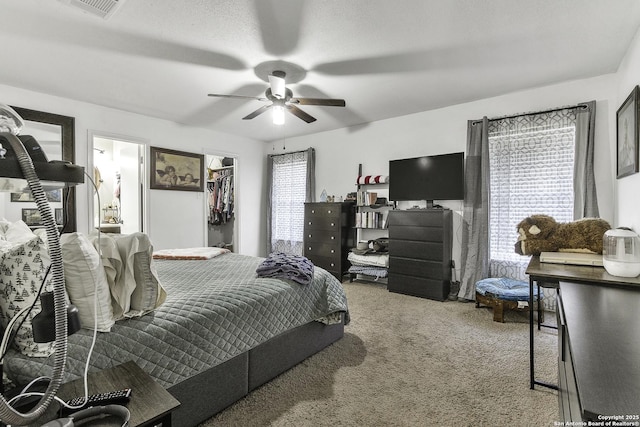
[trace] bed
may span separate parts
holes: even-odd
[[[290,280],[257,277],[256,270],[263,258],[228,253],[205,260],[154,260],[158,278],[167,294],[165,302],[152,312],[137,318],[118,320],[109,333],[99,333],[91,363],[92,369],[105,369],[130,360],[134,361],[180,401],[181,405],[174,415],[174,425],[181,426],[197,425],[288,369],[341,338],[349,316],[347,301],[341,283],[325,270],[315,267],[311,284],[302,285]],[[8,377],[17,384],[24,384],[38,375],[50,375],[53,358],[32,358],[12,349],[4,360],[4,370]],[[65,381],[81,377],[93,332],[83,329],[68,338],[68,356]]]

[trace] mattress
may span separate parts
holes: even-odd
[[[158,276],[168,295],[165,303],[155,311],[140,318],[117,321],[110,333],[99,333],[91,361],[91,369],[104,369],[132,360],[166,388],[181,382],[198,373],[232,358],[284,332],[312,321],[318,321],[329,324],[348,320],[347,300],[340,282],[325,270],[315,267],[312,284],[302,285],[292,281],[269,278],[258,278],[255,269],[263,259],[230,253],[207,260],[154,260]],[[15,383],[24,384],[38,376],[52,374],[53,358],[30,358],[10,349],[4,361],[5,374]],[[93,332],[83,329],[68,338],[68,356],[65,381],[81,378]]]

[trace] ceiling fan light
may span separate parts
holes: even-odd
[[[273,113],[273,124],[276,125],[284,125],[285,121],[285,115],[284,106],[279,105],[275,105],[272,107]]]

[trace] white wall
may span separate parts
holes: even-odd
[[[88,161],[87,147],[89,130],[122,135],[149,141],[149,145],[196,153],[222,153],[229,154],[238,159],[237,200],[237,217],[241,224],[237,252],[249,255],[261,255],[265,246],[260,240],[264,234],[264,193],[262,184],[265,166],[265,147],[263,143],[249,139],[202,129],[185,127],[171,122],[26,90],[0,84],[0,102],[21,107],[75,117],[76,164],[86,166]],[[148,190],[148,204],[150,219],[147,231],[156,249],[199,246],[206,245],[206,219],[204,215],[204,193],[160,190]],[[88,199],[90,195],[88,184],[77,187],[77,209],[78,231],[87,233],[89,229]]]
[[[600,216],[612,222],[614,217],[613,194],[614,176],[611,171],[611,156],[610,137],[612,124],[611,113],[616,107],[616,76],[612,74],[594,78],[579,80],[477,101],[343,129],[302,137],[286,139],[287,152],[310,147],[316,148],[316,193],[318,197],[324,188],[329,195],[344,196],[349,192],[354,191],[359,162],[363,164],[363,174],[388,174],[388,160],[460,151],[466,150],[467,120],[481,118],[485,115],[490,118],[517,113],[536,111],[593,100],[597,101],[595,156],[595,170]],[[454,260],[460,265],[460,244],[459,227],[454,225]],[[442,204],[454,210],[456,221],[461,214],[462,202],[451,202]],[[276,151],[282,151],[281,144],[276,141],[273,145]],[[517,237],[514,229],[514,243]]]
[[[618,72],[619,80],[618,78],[617,96],[611,114],[610,120],[612,124],[610,136],[611,140],[611,151],[612,155],[611,162],[612,173],[615,173],[616,157],[616,129],[615,125],[616,121],[616,110],[625,100],[633,88],[640,83],[640,30],[633,41],[622,63]],[[615,181],[616,187],[615,191],[616,205],[616,225],[631,227],[635,232],[640,232],[640,198],[638,197],[640,186],[640,172],[620,179]]]

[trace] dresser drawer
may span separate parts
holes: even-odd
[[[305,204],[305,217],[315,217],[340,218],[342,210],[342,206],[340,204],[326,203],[314,203],[312,204]]]
[[[442,227],[409,226],[394,226],[389,228],[389,239],[412,240],[438,242],[442,242],[444,235]]]
[[[315,228],[307,226],[304,230],[304,242],[317,242],[331,244],[335,244],[339,245],[342,234],[339,229],[333,230],[334,229],[329,230],[325,229]]]
[[[389,239],[389,252],[391,256],[398,257],[442,262],[444,259],[444,247],[442,242],[429,242],[405,240]]]
[[[396,210],[390,212],[389,215],[388,222],[389,226],[438,226],[443,227],[443,218],[444,212],[449,212],[451,211],[433,210],[400,211]]]
[[[450,280],[451,276],[450,270],[441,262],[420,260],[390,256],[389,261],[389,268],[396,273],[408,276],[414,276],[437,280]]]
[[[340,231],[341,225],[340,218],[329,217],[315,216],[306,216],[305,219],[305,225],[304,223],[305,230],[321,230],[336,231]]]
[[[305,256],[309,257],[309,255],[314,256],[340,257],[341,252],[341,246],[339,241],[331,242],[314,242],[306,241],[304,249]]]
[[[389,271],[388,278],[388,290],[393,292],[443,301],[448,297],[450,290],[450,285],[448,281],[436,280],[431,279],[407,276]]]
[[[340,258],[339,256],[332,256],[320,254],[309,254],[305,253],[305,255],[315,266],[320,267],[330,272],[338,272],[341,267]]]

